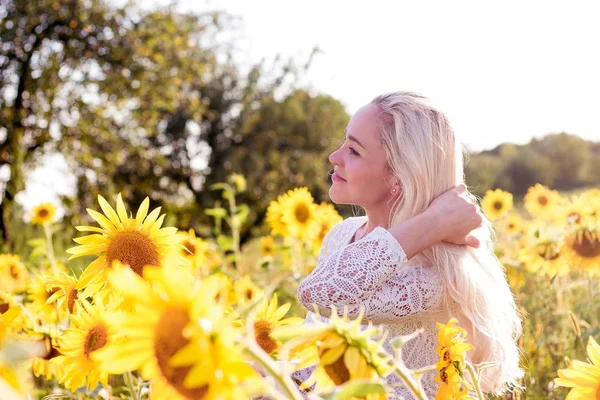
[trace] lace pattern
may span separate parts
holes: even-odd
[[[333,304],[341,313],[346,306],[351,317],[358,315],[361,306],[365,309],[363,323],[371,322],[390,332],[383,348],[394,354],[389,339],[399,335],[406,335],[423,328],[423,333],[406,343],[402,351],[402,359],[409,368],[415,369],[434,364],[438,359],[436,322],[444,322],[448,318],[443,299],[443,282],[435,269],[424,265],[418,255],[407,261],[405,252],[391,233],[380,226],[359,240],[349,243],[355,233],[366,221],[366,217],[352,217],[335,226],[326,236],[316,269],[298,286],[298,299],[309,310],[316,308],[321,316],[309,311],[305,323],[313,325],[318,318],[326,322]],[[391,374],[385,379],[394,391],[388,395],[388,399],[414,399],[395,374]],[[422,377],[423,388],[429,398],[435,398],[438,386],[434,381],[435,370]],[[312,371],[311,367],[293,374],[296,378],[304,382]]]

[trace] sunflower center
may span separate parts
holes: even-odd
[[[556,244],[552,243],[546,243],[548,244],[544,244],[539,247],[538,255],[544,259],[544,260],[551,261],[555,260],[560,256],[560,252],[559,248]]]
[[[4,314],[9,308],[9,304],[5,303],[1,303],[3,304],[0,304],[0,314]]]
[[[579,224],[581,220],[581,215],[577,212],[571,212],[568,216],[567,218],[569,223],[572,223]]]
[[[71,288],[67,298],[67,304],[69,313],[72,314],[73,312],[75,303],[78,298],[78,292],[75,288]]]
[[[588,231],[581,236],[580,240],[574,240],[572,244],[573,250],[580,256],[586,258],[592,258],[596,257],[600,255],[600,240],[597,236],[592,236],[590,232]]]
[[[106,255],[109,267],[115,259],[125,264],[129,265],[132,270],[141,276],[143,269],[146,265],[158,266],[160,265],[158,252],[152,240],[142,233],[136,232],[120,232],[110,242]]]
[[[61,355],[61,353],[52,345],[51,340],[48,336],[46,339],[46,343],[48,351],[44,357],[41,357],[45,360],[49,360],[53,358]]]
[[[49,213],[50,212],[46,209],[39,209],[37,213],[38,217],[43,218],[44,218],[48,217]]]
[[[495,203],[494,201],[493,208],[497,211],[499,211],[503,209],[503,203],[500,201],[496,201]]]
[[[90,359],[90,354],[94,351],[99,349],[105,346],[107,342],[107,331],[105,325],[97,325],[89,330],[84,342],[84,353],[88,360]]]
[[[183,243],[184,246],[187,250],[188,251],[184,250],[184,255],[195,255],[196,253],[196,246],[190,242],[188,241],[187,241]]]
[[[445,348],[445,349],[441,351],[445,352],[443,354],[443,360],[447,362],[451,361],[450,360],[450,350],[449,348]]]
[[[52,295],[60,290],[61,289],[57,287],[53,287],[48,290],[46,290],[47,297],[45,298],[47,299],[51,297]]]
[[[545,196],[539,196],[538,199],[537,198],[539,204],[543,206],[546,206],[548,203],[549,202],[547,197]]]
[[[273,253],[273,247],[269,244],[264,244],[262,248],[262,253],[268,255]]]
[[[309,218],[310,214],[309,208],[304,204],[299,204],[295,207],[294,212],[294,214],[297,221],[301,223],[305,223]]]
[[[246,289],[244,293],[246,300],[251,300],[253,297],[253,291],[250,289]]]
[[[19,271],[15,264],[11,264],[10,267],[10,275],[15,279],[19,277]]]
[[[277,344],[274,339],[270,336],[271,330],[271,324],[268,322],[263,320],[259,320],[254,322],[254,326],[255,336],[256,341],[259,345],[266,353],[270,354],[277,349]]]
[[[327,374],[332,380],[336,385],[340,385],[346,382],[350,379],[350,373],[344,362],[344,356],[342,355],[333,363],[328,365],[322,366]]]
[[[190,341],[182,335],[183,330],[190,320],[187,310],[180,308],[172,308],[165,311],[161,317],[156,327],[154,349],[159,368],[163,376],[174,389],[181,395],[189,399],[200,399],[204,398],[209,389],[207,385],[196,388],[188,388],[184,387],[183,382],[191,367],[174,367],[169,364],[169,360]]]
[[[447,367],[443,367],[439,372],[440,379],[441,379],[443,383],[444,381],[446,384],[448,380],[448,376],[446,370]]]

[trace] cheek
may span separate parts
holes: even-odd
[[[361,163],[355,163],[351,165],[347,165],[346,171],[353,190],[355,190],[363,195],[367,197],[375,196],[379,196],[381,191],[384,190],[382,183],[383,181],[383,172],[378,164],[374,166],[369,163],[363,162]]]

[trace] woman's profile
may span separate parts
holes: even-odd
[[[346,219],[334,227],[325,238],[316,268],[298,285],[298,300],[309,310],[317,307],[321,316],[309,311],[305,320],[308,325],[317,318],[327,319],[333,304],[339,311],[346,307],[354,317],[364,308],[364,321],[371,321],[389,331],[389,338],[410,333],[421,327],[424,332],[403,346],[402,358],[408,367],[414,370],[438,362],[436,321],[444,323],[454,316],[467,331],[469,342],[475,347],[466,355],[472,363],[495,362],[496,366],[483,371],[481,385],[485,392],[502,393],[522,376],[516,341],[521,332],[521,322],[502,266],[494,254],[491,227],[464,186],[463,150],[445,115],[432,106],[424,96],[408,92],[396,92],[379,96],[356,112],[347,128],[344,143],[328,157],[334,168],[329,196],[334,203],[355,205],[364,209],[365,215]],[[387,379],[393,389],[389,399],[412,399],[410,392],[399,384],[399,379],[391,374]],[[431,371],[423,377],[422,382],[428,398],[435,398],[438,386]],[[312,373],[310,368],[294,373],[296,380],[306,381]],[[389,340],[383,346],[392,353]]]

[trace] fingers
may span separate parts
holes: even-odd
[[[479,240],[479,239],[472,235],[468,235],[465,240],[465,244],[468,246],[475,248],[479,248],[481,244]]]

